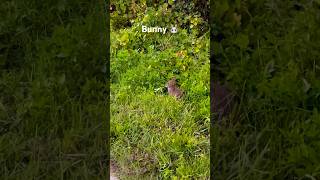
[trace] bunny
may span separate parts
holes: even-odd
[[[172,79],[167,82],[166,86],[168,90],[168,94],[171,96],[173,96],[179,99],[180,98],[183,96],[183,91],[179,88],[177,84],[176,79],[174,76]]]

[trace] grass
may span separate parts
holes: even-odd
[[[161,172],[164,177],[171,177],[175,175],[175,171],[181,177],[186,177],[192,175],[192,177],[200,177],[204,178],[208,170],[208,141],[208,137],[204,134],[209,131],[198,125],[195,121],[194,115],[196,111],[192,106],[181,102],[177,102],[174,98],[163,96],[157,96],[152,93],[145,93],[138,95],[135,94],[135,97],[129,101],[117,101],[117,106],[112,108],[113,115],[112,120],[113,125],[111,131],[114,135],[115,141],[112,145],[112,154],[120,160],[117,161],[127,168],[123,175],[130,174],[140,174],[146,171],[157,173]]]
[[[238,96],[238,105],[233,113],[238,113],[238,117],[230,120],[222,127],[213,127],[212,131],[213,167],[214,176],[219,179],[319,179],[319,157],[316,153],[319,149],[317,136],[319,131],[314,129],[319,128],[319,86],[318,54],[319,33],[318,28],[318,3],[285,1],[278,2],[266,0],[261,2],[251,1],[241,1],[241,5],[237,6],[226,1],[227,5],[218,0],[214,8],[225,6],[225,12],[218,11],[214,14],[213,31],[215,36],[220,38],[213,39],[213,52],[215,52],[216,70],[225,75],[219,79],[227,81]],[[237,25],[232,18],[234,12],[242,16],[241,25]]]
[[[28,1],[4,1],[0,9],[2,15],[3,14],[0,27],[0,50],[1,54],[0,67],[0,179],[81,179],[104,178],[108,176],[106,166],[108,157],[107,148],[107,137],[105,121],[107,114],[105,110],[108,85],[103,70],[104,64],[103,59],[104,53],[98,49],[105,47],[100,44],[102,35],[102,10],[99,6],[99,2],[91,3],[84,1],[48,1],[44,2]]]
[[[208,55],[209,45],[208,33],[198,36],[199,32],[190,33],[180,27],[177,34],[145,34],[141,32],[141,24],[150,26],[160,24],[165,22],[161,14],[167,12],[165,5],[148,9],[147,14],[138,14],[131,27],[125,27],[118,28],[117,14],[113,14],[111,24],[113,28],[111,32],[111,148],[111,156],[118,166],[118,175],[124,179],[192,179],[209,179],[209,108],[209,59]],[[166,91],[165,84],[173,76],[177,77],[180,86],[186,93],[180,101],[170,96]],[[168,23],[164,27],[169,26],[174,17],[166,19]],[[195,18],[191,14],[190,18]]]
[[[118,10],[113,13],[111,23],[111,120],[112,159],[118,164],[120,176],[125,179],[209,179],[209,147],[211,147],[211,173],[217,179],[320,179],[319,132],[320,121],[319,43],[319,1],[303,1],[244,0],[236,1],[216,0],[211,7],[211,46],[214,57],[213,79],[227,82],[236,95],[236,105],[230,117],[225,119],[220,125],[211,127],[209,144],[209,39],[209,34],[205,19],[192,9],[192,3],[178,6],[161,3],[149,8],[143,2],[136,4],[135,14],[117,14]],[[103,18],[101,4],[81,0],[37,2],[33,0],[3,1],[0,7],[0,62],[0,179],[104,179],[108,177],[107,163],[109,159],[108,146],[108,128],[104,120],[108,118],[108,80],[105,56]],[[140,28],[142,24],[150,26],[158,25],[167,26],[177,24],[179,31],[176,35],[142,34]],[[182,100],[177,100],[167,95],[164,86],[173,75],[177,77],[180,86],[186,93]],[[123,8],[131,6],[126,2]]]

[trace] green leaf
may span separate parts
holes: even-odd
[[[235,43],[240,49],[244,50],[242,49],[246,49],[249,43],[249,40],[248,35],[244,34],[240,34],[236,37],[235,42]]]
[[[126,45],[129,41],[129,35],[126,31],[120,38],[120,44],[122,45]]]
[[[221,2],[217,2],[216,5],[215,12],[217,15],[217,17],[221,17],[227,10],[228,12],[229,6],[229,5],[227,1],[223,1],[221,4]]]

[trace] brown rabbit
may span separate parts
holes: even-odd
[[[211,84],[212,88],[211,93],[211,101],[212,105],[211,106],[212,110],[211,112],[217,113],[218,117],[218,120],[220,120],[224,117],[228,115],[231,111],[233,103],[234,95],[229,89],[226,85],[222,85],[218,82],[212,82]]]
[[[183,95],[183,93],[181,89],[180,90],[177,84],[175,76],[174,78],[173,78],[167,82],[166,86],[168,90],[168,94],[177,98],[181,98]]]

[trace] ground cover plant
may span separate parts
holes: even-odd
[[[107,116],[106,105],[107,92],[106,71],[105,35],[103,13],[104,4],[98,1],[75,0],[67,1],[3,0],[0,7],[0,143],[0,179],[105,179],[109,176],[106,165],[108,157],[106,120]]]
[[[127,179],[209,179],[209,130],[210,122],[209,117],[210,113],[209,94],[209,36],[208,29],[204,17],[198,12],[188,13],[177,8],[183,8],[188,9],[195,4],[185,4],[163,3],[149,4],[141,2],[125,6],[125,2],[111,2],[116,10],[111,14],[111,145],[111,157],[117,166],[117,173],[120,178]],[[165,85],[172,77],[176,77],[181,88],[185,93],[183,99],[177,99],[167,94]],[[177,34],[141,33],[141,25],[152,27],[158,26],[165,27],[177,26],[178,30]],[[191,27],[185,28],[188,23]],[[134,11],[130,8],[134,6]]]
[[[211,24],[214,58],[214,79],[219,79],[228,83],[236,93],[238,98],[238,103],[233,113],[237,117],[226,120],[222,127],[215,124],[211,130],[211,145],[213,158],[212,167],[213,176],[217,179],[320,179],[319,132],[320,123],[319,104],[320,82],[319,77],[320,21],[319,1],[281,1],[265,0],[259,1],[251,0],[221,1],[213,1],[212,10],[212,19]]]

